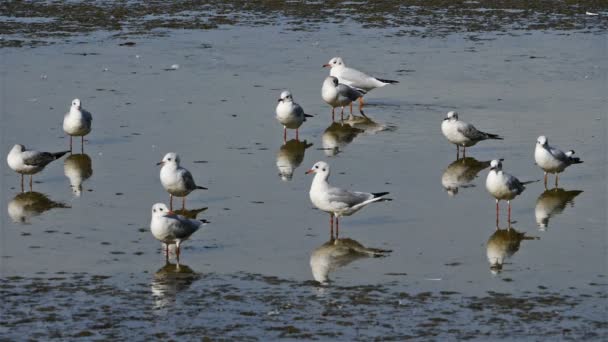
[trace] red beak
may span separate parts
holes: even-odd
[[[175,212],[174,212],[170,210],[171,211],[166,212],[171,215],[175,215]]]
[[[329,64],[325,64],[321,67],[325,67],[323,68],[327,67],[331,67],[331,65]]]
[[[305,174],[310,174],[316,172],[312,169],[311,169],[307,171],[306,170]]]

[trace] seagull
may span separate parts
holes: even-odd
[[[352,113],[352,102],[362,97],[365,93],[364,91],[356,89],[344,84],[339,83],[338,77],[328,76],[323,83],[321,93],[323,100],[332,107],[332,121],[334,121],[335,111],[335,107],[341,107],[341,118],[343,121],[344,106],[351,104],[351,115]],[[360,112],[364,115],[362,111]]]
[[[330,219],[331,235],[333,235],[333,219],[335,216],[336,228],[336,236],[339,236],[339,218],[343,216],[349,216],[371,203],[381,201],[390,201],[391,199],[382,197],[390,193],[386,192],[372,193],[360,192],[353,192],[329,185],[328,180],[330,173],[330,167],[326,162],[318,161],[311,169],[306,172],[306,174],[316,173],[311,185],[309,195],[312,203],[319,209],[330,214]]]
[[[71,151],[65,151],[53,153],[49,152],[43,152],[27,150],[23,144],[15,144],[7,156],[7,162],[10,168],[16,172],[21,174],[21,191],[24,192],[24,174],[30,175],[30,192],[32,189],[33,175],[41,171],[51,162],[58,159]]]
[[[486,179],[486,189],[496,200],[496,225],[498,230],[499,200],[507,200],[508,204],[508,222],[511,223],[511,200],[523,192],[526,189],[524,185],[533,182],[521,182],[515,177],[502,171],[502,163],[503,159],[498,160],[492,160],[490,164],[490,171]]]
[[[192,220],[180,215],[177,215],[168,209],[164,203],[157,203],[152,206],[152,217],[150,225],[151,232],[155,238],[165,244],[165,249],[166,257],[168,260],[169,252],[169,244],[176,244],[176,254],[177,262],[179,262],[180,252],[180,246],[182,242],[186,240],[203,225],[209,222],[205,220]]]
[[[569,191],[559,188],[553,188],[555,189],[546,190],[538,197],[535,208],[535,218],[540,230],[543,231],[548,227],[549,219],[555,215],[562,213],[566,206],[567,205],[574,206],[574,199],[584,191],[578,190],[569,190]]]
[[[277,155],[276,164],[279,171],[279,177],[284,181],[291,181],[295,170],[302,162],[305,156],[305,150],[312,146],[314,144],[308,143],[305,139],[303,142],[293,139],[288,141],[281,146]]]
[[[199,189],[207,190],[208,188],[196,185],[190,172],[186,169],[180,166],[180,156],[172,152],[165,155],[161,162],[157,163],[157,165],[162,165],[160,172],[160,179],[164,188],[170,195],[170,209],[173,209],[172,204],[173,196],[182,197],[182,209],[185,209],[185,197],[194,190]]]
[[[457,146],[457,159],[459,154],[459,147],[463,146],[463,158],[466,152],[466,147],[473,146],[479,142],[484,140],[491,139],[503,140],[503,138],[498,135],[484,132],[478,130],[471,124],[458,120],[458,113],[454,111],[448,112],[441,125],[442,132],[449,141]]]
[[[571,150],[564,153],[564,152],[554,147],[549,146],[548,139],[544,136],[538,136],[534,155],[536,164],[544,171],[544,185],[547,189],[547,183],[548,173],[553,173],[556,175],[555,182],[555,187],[558,187],[558,174],[564,171],[569,165],[583,163],[578,157],[573,157],[575,151]]]
[[[16,195],[8,204],[8,214],[15,223],[28,223],[29,219],[35,216],[37,216],[49,210],[56,208],[71,208],[68,204],[52,201],[46,194],[31,191],[29,192],[23,192]]]
[[[80,100],[76,98],[72,102],[70,110],[65,114],[63,124],[63,129],[70,137],[70,151],[72,151],[72,136],[81,136],[81,152],[84,148],[84,136],[90,133],[91,129],[92,117],[91,113],[83,109],[82,109]]]
[[[307,117],[311,117],[313,116],[305,113],[301,106],[293,101],[292,95],[289,91],[285,90],[280,95],[276,109],[276,118],[284,127],[284,142],[286,142],[287,134],[287,128],[296,130],[296,140],[299,140],[298,130]]]
[[[460,187],[464,188],[473,187],[472,181],[476,178],[478,173],[484,169],[490,166],[491,161],[479,161],[474,158],[466,157],[467,158],[458,159],[450,164],[443,173],[441,180],[443,188],[446,190],[449,196],[455,196],[458,192]]]
[[[92,176],[93,172],[92,165],[92,161],[90,157],[86,154],[73,154],[64,160],[64,172],[65,176],[69,179],[71,188],[73,192],[76,197],[80,197],[82,193],[82,183],[86,180]]]
[[[376,88],[384,87],[389,84],[400,83],[394,80],[381,79],[373,77],[353,68],[347,67],[341,57],[333,57],[328,63],[323,65],[323,67],[330,67],[330,76],[337,77],[340,83],[356,88],[366,93]],[[362,97],[359,97],[360,111],[364,103]]]
[[[524,240],[537,240],[538,237],[527,236],[526,234],[518,231],[510,227],[506,229],[498,229],[492,234],[487,243],[486,248],[486,253],[488,261],[490,265],[490,269],[493,274],[497,274],[501,272],[506,259],[511,257],[519,250],[521,242]]]

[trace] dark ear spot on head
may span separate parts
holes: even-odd
[[[156,212],[156,209],[153,209],[153,212]]]

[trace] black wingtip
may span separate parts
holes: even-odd
[[[196,189],[199,189],[208,190],[208,188],[200,186],[196,186]]]
[[[314,115],[308,114],[304,114],[305,117],[314,117]]]
[[[399,81],[393,80],[384,79],[376,78],[378,80],[384,83],[394,84],[399,83]]]
[[[378,193],[372,193],[372,194],[374,197],[375,198],[381,197],[386,195],[390,193],[388,192],[380,192]]]
[[[69,150],[65,151],[63,151],[55,153],[53,153],[53,156],[56,158],[54,159],[58,159],[60,158],[66,154],[72,152]]]

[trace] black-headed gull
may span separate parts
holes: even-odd
[[[544,171],[544,186],[547,187],[547,183],[548,173],[552,173],[555,174],[555,187],[558,187],[558,174],[564,171],[569,165],[583,163],[578,157],[573,157],[575,152],[572,150],[564,152],[554,147],[549,146],[548,139],[544,136],[539,136],[536,143],[534,155],[536,164]]]
[[[455,196],[458,192],[460,187],[465,188],[475,186],[470,183],[476,178],[478,173],[484,169],[490,166],[490,161],[479,161],[471,157],[465,157],[467,158],[458,159],[450,164],[443,173],[441,180],[443,188],[445,189],[450,196]]]
[[[311,169],[306,172],[306,174],[315,173],[315,176],[312,182],[309,194],[311,202],[319,209],[330,214],[330,223],[331,235],[333,235],[333,219],[335,216],[336,228],[336,236],[339,236],[339,218],[343,216],[349,216],[355,213],[367,205],[374,202],[392,200],[382,197],[390,193],[386,192],[372,193],[350,191],[333,186],[328,183],[328,179],[330,175],[330,167],[326,162],[320,161],[313,165]]]
[[[315,249],[311,254],[309,262],[314,279],[318,282],[325,285],[329,283],[329,273],[334,271],[339,268],[345,266],[358,259],[370,257],[381,257],[386,256],[392,251],[365,247],[357,241],[349,238],[342,238],[336,239],[331,236],[331,239]]]
[[[311,117],[313,116],[305,113],[301,106],[293,101],[292,93],[286,90],[281,93],[275,112],[277,120],[284,126],[284,142],[286,142],[287,136],[287,129],[296,129],[296,140],[299,140],[299,128],[306,119],[307,117]]]
[[[501,272],[506,259],[512,257],[514,253],[518,251],[523,240],[532,240],[539,239],[536,237],[527,236],[523,233],[518,231],[510,227],[506,229],[498,229],[492,234],[487,243],[486,248],[486,253],[488,261],[490,265],[490,269],[493,274],[497,274]]]
[[[347,67],[341,57],[333,57],[328,63],[323,65],[323,67],[330,67],[330,76],[337,77],[340,83],[359,89],[366,93],[376,88],[384,87],[389,84],[400,83],[394,80],[382,79],[371,76],[353,68]],[[363,107],[363,97],[359,97],[360,109]]]
[[[84,148],[84,136],[90,133],[91,129],[92,121],[92,117],[91,113],[83,109],[81,105],[81,101],[78,99],[73,99],[70,110],[65,114],[63,122],[63,129],[65,133],[69,135],[70,139],[70,151],[72,151],[72,136],[81,136],[81,152]]]
[[[51,162],[58,159],[70,151],[65,151],[53,153],[51,152],[42,152],[30,150],[27,150],[23,144],[15,144],[7,156],[7,162],[10,168],[21,175],[21,191],[24,192],[24,175],[30,175],[30,189],[32,191],[33,175],[41,171]]]
[[[502,159],[498,160],[492,160],[490,164],[490,171],[486,179],[486,189],[496,200],[496,225],[498,229],[499,205],[499,200],[506,200],[508,203],[508,222],[511,223],[511,200],[523,192],[526,189],[524,185],[533,182],[521,182],[515,177],[507,173],[502,170]]]
[[[312,142],[308,144],[306,140],[302,141],[292,139],[282,145],[277,155],[276,163],[279,173],[280,178],[284,181],[290,181],[296,168],[301,164],[305,156],[305,150],[312,146]]]
[[[340,83],[337,77],[332,76],[328,76],[323,83],[321,92],[322,98],[325,102],[331,106],[332,110],[332,121],[335,121],[335,107],[341,107],[341,119],[343,119],[344,107],[351,104],[350,112],[352,115],[352,102],[357,100],[365,94],[365,92]],[[364,115],[362,111],[360,112]]]
[[[173,209],[172,204],[173,196],[182,197],[182,209],[185,209],[185,197],[193,191],[197,189],[202,189],[207,190],[207,188],[196,185],[190,172],[186,169],[180,166],[180,156],[172,152],[165,155],[161,162],[157,163],[157,165],[162,165],[160,172],[160,179],[163,187],[170,195],[170,209]]]
[[[208,222],[204,220],[193,220],[174,213],[163,203],[157,203],[152,206],[150,229],[155,238],[165,244],[165,251],[167,259],[169,255],[169,244],[176,244],[176,256],[178,263],[180,256],[180,247],[182,242],[186,240],[203,225]]]
[[[40,215],[46,211],[56,208],[72,208],[64,203],[52,201],[46,194],[31,191],[29,192],[23,192],[16,195],[8,204],[8,214],[15,223],[27,223],[30,218],[36,216]]]
[[[553,188],[555,189],[546,190],[538,197],[535,208],[535,218],[540,230],[545,230],[548,226],[550,217],[562,213],[568,203],[569,204],[574,207],[574,198],[584,191],[578,190],[569,190],[569,191],[559,188]]]
[[[466,147],[474,146],[474,145],[483,140],[492,139],[502,140],[503,138],[498,135],[484,132],[478,130],[473,125],[459,120],[458,113],[454,111],[450,111],[443,120],[441,126],[442,133],[447,139],[449,141],[457,146],[457,158],[459,154],[459,147],[463,146],[463,157],[466,153]]]
[[[82,192],[82,183],[86,180],[92,176],[93,172],[92,165],[92,161],[90,157],[86,154],[73,154],[64,160],[64,172],[65,176],[69,179],[72,190],[75,196],[79,197]]]

